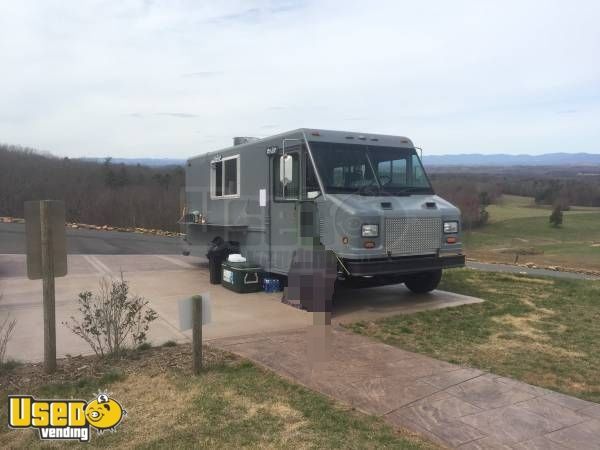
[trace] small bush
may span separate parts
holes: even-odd
[[[173,347],[177,346],[177,344],[176,342],[172,340],[168,340],[161,345],[164,347]]]
[[[148,342],[144,342],[138,346],[137,349],[139,351],[144,351],[148,350],[152,348],[152,345]]]
[[[62,322],[69,328],[88,343],[97,356],[121,356],[124,350],[138,347],[145,343],[150,324],[157,318],[157,313],[152,309],[148,307],[148,301],[138,296],[130,295],[128,283],[123,278],[122,274],[118,280],[110,280],[103,278],[100,282],[100,287],[98,295],[88,291],[81,292],[78,299],[81,316],[79,320],[72,316],[70,322]]]
[[[16,319],[11,318],[10,314],[8,314],[0,320],[0,367],[4,367],[9,361],[5,361],[7,345],[14,331],[16,324]],[[2,299],[2,295],[0,295],[0,300]]]
[[[553,209],[553,210],[549,218],[549,221],[552,227],[559,227],[563,222],[563,214],[561,206],[557,204]]]
[[[0,365],[0,373],[8,372],[23,364],[19,361],[10,358],[3,361]]]

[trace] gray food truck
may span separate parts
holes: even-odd
[[[335,255],[338,279],[350,282],[360,280],[383,284],[405,283],[411,291],[421,293],[436,289],[444,269],[464,266],[465,258],[462,252],[460,210],[435,194],[412,142],[407,137],[314,129],[298,129],[262,139],[235,138],[233,147],[189,158],[186,169],[186,208],[181,223],[186,225],[183,254],[205,255],[209,246],[223,250],[208,260],[211,273],[219,270],[221,261],[227,253],[240,253],[267,273],[288,276],[295,250],[308,242],[319,245]]]

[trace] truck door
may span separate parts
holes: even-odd
[[[271,160],[271,178],[272,182],[271,191],[271,220],[270,224],[271,271],[287,274],[293,253],[298,243],[298,217],[297,208],[301,195],[302,184],[301,179],[301,147],[297,146],[285,151],[287,156],[275,155]]]

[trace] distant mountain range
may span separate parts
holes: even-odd
[[[600,165],[600,154],[580,153],[553,153],[538,155],[530,155],[522,154],[518,155],[504,154],[467,154],[445,155],[428,155],[426,152],[423,156],[423,161],[426,166],[595,166]],[[162,158],[112,158],[111,163],[118,164],[156,166],[185,165],[186,159]],[[87,160],[103,162],[106,158],[81,158]]]
[[[580,153],[553,153],[538,155],[530,155],[522,154],[518,155],[504,154],[468,154],[446,155],[427,155],[426,152],[423,156],[423,163],[427,166],[591,166],[600,165],[600,154]]]

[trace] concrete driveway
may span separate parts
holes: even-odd
[[[312,323],[312,315],[281,303],[281,293],[236,294],[218,285],[210,285],[205,261],[199,258],[169,255],[69,255],[69,275],[56,280],[57,356],[88,354],[91,350],[84,341],[73,334],[62,322],[77,314],[77,294],[85,290],[96,291],[101,277],[118,277],[121,270],[130,284],[130,291],[148,299],[160,318],[152,326],[149,336],[151,342],[157,346],[168,340],[182,341],[191,339],[190,332],[179,332],[177,300],[208,291],[211,295],[213,323],[204,326],[204,338],[208,340],[253,334],[301,329]],[[23,361],[39,361],[43,359],[43,329],[40,280],[33,281],[26,279],[25,255],[0,255],[0,292],[4,295],[0,304],[0,314],[3,318],[8,313],[18,321],[7,351],[9,357]],[[428,295],[413,296],[401,285],[358,290],[346,291],[337,296],[333,314],[333,323],[350,322],[363,319],[374,319],[389,315],[414,312],[419,310],[452,306],[482,301],[471,297],[437,291]]]

